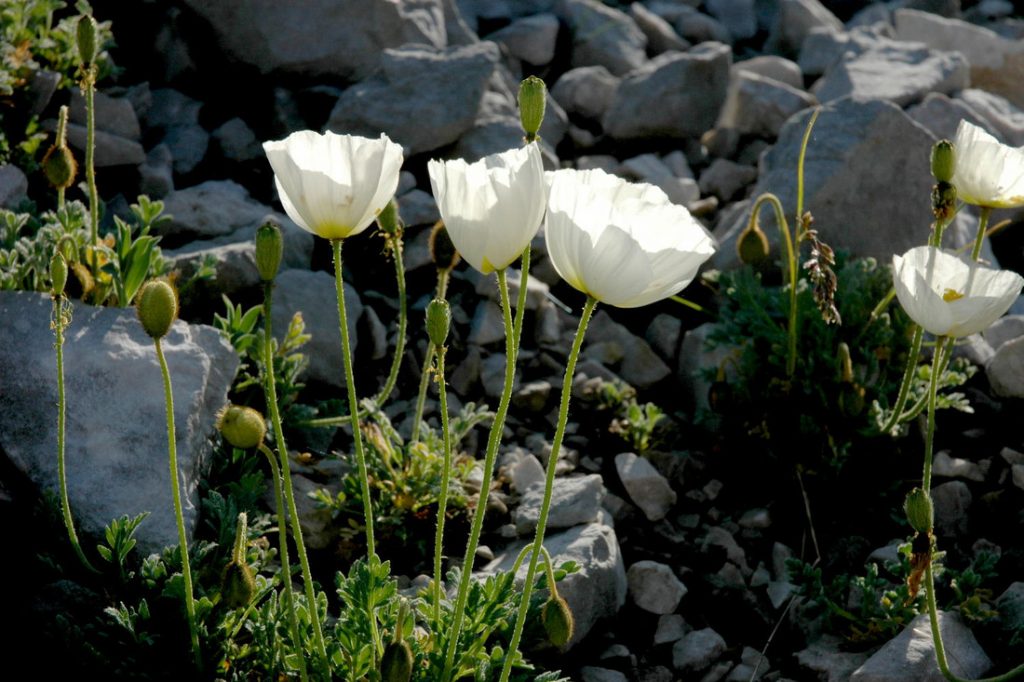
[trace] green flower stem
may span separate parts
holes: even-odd
[[[418,441],[425,404],[426,397],[429,384],[430,373],[435,353],[435,344],[429,343],[424,360],[423,371],[422,369],[413,424],[410,438],[410,442],[414,443]]]
[[[56,338],[56,359],[58,398],[58,424],[57,437],[58,475],[60,488],[63,518],[73,548],[78,558],[85,568],[93,573],[100,573],[88,560],[80,544],[75,528],[70,506],[67,486],[65,465],[66,443],[66,403],[63,360],[64,326],[66,321],[65,310],[66,302],[62,295],[54,296],[53,326]]]
[[[462,630],[473,567],[473,563],[482,529],[497,451],[499,447],[511,396],[515,373],[515,363],[517,355],[518,337],[516,328],[513,324],[506,273],[504,269],[496,272],[506,332],[506,368],[503,391],[490,433],[483,468],[483,477],[465,553],[457,597],[441,681],[446,682],[451,681],[459,637]],[[521,297],[525,289],[525,281],[521,281]]]
[[[764,193],[757,198],[751,212],[750,223],[756,222],[760,209],[764,203],[769,203],[773,208],[779,230],[785,244],[789,287],[789,309],[787,334],[788,340],[786,369],[787,377],[792,377],[795,371],[796,361],[796,341],[798,261],[793,238],[789,225],[785,218],[784,212],[781,202],[777,196],[771,193]],[[798,186],[802,188],[802,173]],[[801,167],[803,158],[801,154]]]
[[[899,423],[904,423],[919,416],[927,407],[928,394],[926,393],[914,406],[902,413],[899,419]],[[939,349],[938,344],[934,352],[942,353],[942,358],[940,372],[940,377],[944,374],[952,357],[952,353],[954,348],[954,339],[949,339],[945,346]]]
[[[273,368],[273,343],[271,315],[273,282],[264,282],[264,336],[263,359],[264,363],[266,400],[280,460],[281,487],[284,492],[292,525],[292,532],[302,572],[305,592],[322,676],[326,679],[330,680],[330,663],[327,655],[311,572],[300,523],[290,475],[290,464],[276,394],[276,381]],[[291,590],[291,577],[289,573],[287,589]],[[282,561],[286,558],[282,548]],[[279,519],[279,524],[283,523],[283,519]]]
[[[930,495],[933,458],[935,422],[935,416],[937,401],[937,389],[941,372],[942,353],[947,337],[939,337],[933,355],[932,367],[927,399],[928,421],[925,437],[925,454],[922,481],[922,489]]]
[[[916,371],[923,339],[923,328],[915,323],[913,337],[898,395],[891,416],[881,430],[882,434],[890,434],[896,426],[902,422],[903,411]]]
[[[452,455],[445,375],[445,347],[441,346],[436,353],[436,371],[439,383],[441,416],[443,439],[443,471],[438,505],[434,563],[434,616],[435,622],[440,623],[440,614],[444,577],[442,571],[443,538],[451,475],[451,465]]]
[[[90,266],[93,277],[98,279],[98,254],[96,246],[98,239],[99,203],[95,174],[94,160],[95,150],[95,105],[94,101],[96,73],[95,66],[89,65],[83,78],[82,89],[84,93],[87,122],[87,137],[85,153],[85,167],[89,199],[91,261]]]
[[[992,209],[992,207],[982,206],[979,215],[979,223],[975,240],[971,254],[971,260],[976,261],[979,259]]]
[[[542,553],[544,536],[549,512],[558,457],[566,428],[575,367],[588,324],[598,301],[589,295],[582,311],[573,345],[568,357],[564,376],[556,431],[547,464],[544,493],[526,576],[522,589],[522,596],[516,621],[500,678],[501,682],[507,682],[515,655],[518,649],[530,602],[538,561]]]
[[[279,544],[279,552],[281,560],[281,575],[286,607],[288,611],[290,633],[295,646],[301,648],[301,644],[292,588],[292,573],[288,554],[287,535],[287,520],[282,492],[282,482],[279,468],[272,451],[262,442],[258,448],[266,457],[271,469],[278,526]],[[305,656],[299,656],[300,670],[301,679],[305,682],[308,678]]]
[[[361,484],[361,491],[364,513],[364,521],[366,529],[367,553],[369,557],[375,556],[375,550],[372,502],[370,494],[368,475],[358,415],[358,401],[354,381],[342,275],[343,266],[342,259],[342,239],[331,240],[334,261],[336,290],[343,358],[349,405],[351,416],[353,438]]]
[[[406,283],[403,256],[403,245],[400,237],[388,237],[388,242],[394,261],[399,303],[398,336],[391,366],[385,383],[377,394],[372,399],[379,407],[383,407],[393,391],[396,384],[407,339],[407,314]],[[352,419],[351,414],[307,420],[301,423],[302,427],[313,428],[340,426],[351,423]],[[364,418],[368,412],[361,410],[358,418]]]
[[[170,477],[182,562],[186,609],[190,633],[191,643],[197,669],[202,669],[202,661],[195,612],[193,585],[189,559],[187,538],[182,509],[176,450],[176,436],[172,388],[170,375],[160,339],[155,338],[155,347],[162,374],[165,397]]]

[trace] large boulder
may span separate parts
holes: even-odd
[[[178,543],[169,474],[164,392],[153,341],[144,333],[133,309],[114,309],[75,304],[63,348],[66,395],[66,471],[70,505],[81,532],[97,536],[114,517],[151,512],[135,535],[144,554]],[[57,491],[57,380],[50,297],[36,292],[0,292],[0,448],[21,472],[43,490]],[[162,342],[173,386],[178,465],[187,534],[195,529],[199,499],[198,485],[208,468],[217,411],[224,405],[239,362],[236,354],[214,328],[177,321]]]

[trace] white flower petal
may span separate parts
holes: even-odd
[[[958,197],[967,203],[996,208],[1009,208],[1024,206],[1024,148],[1014,148],[1000,143],[984,129],[962,120],[958,127],[954,142],[955,156],[955,168],[952,182],[956,187]]]

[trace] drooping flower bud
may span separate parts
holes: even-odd
[[[445,300],[435,298],[428,304],[426,312],[426,319],[428,336],[432,344],[439,348],[445,345],[449,332],[451,319],[451,312],[449,304]]]
[[[68,106],[62,106],[59,111],[58,122],[54,143],[48,149],[42,160],[42,167],[45,175],[50,184],[56,189],[66,189],[72,186],[77,172],[77,164],[73,154],[67,144],[66,133],[68,114]]]
[[[377,222],[380,229],[388,235],[394,236],[401,234],[402,226],[396,199],[392,198],[377,216]]]
[[[904,509],[908,520],[911,526],[916,532],[924,534],[929,532],[933,526],[934,511],[932,501],[929,494],[921,488],[914,488],[907,495],[904,504]]]
[[[68,276],[68,267],[66,261],[58,250],[54,254],[50,262],[50,276],[52,284],[52,288],[51,292],[53,296],[60,296],[63,292],[67,282]]]
[[[542,623],[551,643],[558,647],[564,646],[571,640],[574,630],[574,619],[570,608],[566,600],[562,596],[555,595],[546,602],[542,608],[541,615]]]
[[[255,258],[257,268],[261,281],[268,282],[275,278],[279,269],[283,255],[283,237],[280,229],[274,222],[266,222],[257,229],[255,239]]]
[[[160,279],[147,282],[138,293],[136,307],[138,317],[147,335],[154,339],[159,339],[167,334],[178,315],[178,304],[177,295],[170,283]]]
[[[526,134],[527,143],[535,140],[544,118],[546,103],[546,87],[543,80],[535,76],[529,76],[521,82],[518,96],[521,124]]]
[[[410,646],[405,640],[391,641],[385,648],[380,664],[380,679],[384,682],[409,682],[413,674],[414,656]]]
[[[218,413],[217,428],[228,442],[235,448],[246,449],[257,447],[263,442],[266,434],[266,423],[262,414],[253,408],[233,404],[229,404]]]
[[[432,260],[439,270],[452,270],[460,260],[460,256],[454,244],[451,240],[443,221],[439,220],[432,229],[429,241],[429,248]]]
[[[934,143],[931,153],[931,172],[934,178],[939,182],[947,183],[952,181],[955,169],[955,150],[953,144],[947,138]]]
[[[235,542],[230,562],[226,565],[222,575],[222,599],[226,607],[232,609],[241,608],[248,605],[256,590],[255,579],[246,559],[246,549],[248,542],[247,517],[246,512],[240,512],[237,518]]]
[[[79,17],[76,29],[77,45],[80,57],[83,64],[90,65],[94,63],[97,56],[97,40],[98,28],[95,20],[90,14],[84,14]]]
[[[770,251],[770,245],[767,237],[755,218],[739,235],[736,245],[738,256],[742,263],[749,265],[756,265],[762,263],[768,258]]]

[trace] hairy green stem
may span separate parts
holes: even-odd
[[[181,553],[184,584],[185,600],[191,643],[197,669],[202,670],[202,661],[195,612],[193,585],[190,566],[186,531],[183,517],[177,461],[174,407],[171,379],[160,338],[154,339],[156,352],[162,373],[165,397],[170,477]]]
[[[506,336],[506,367],[503,390],[489,436],[483,468],[483,477],[464,557],[453,621],[450,633],[443,671],[440,679],[444,682],[451,681],[459,637],[462,629],[472,573],[474,559],[482,529],[497,451],[499,446],[510,401],[514,380],[518,341],[517,330],[513,323],[506,273],[504,269],[496,272],[504,319]],[[521,281],[521,298],[525,290],[525,281]]]
[[[993,208],[985,206],[981,208],[979,215],[979,223],[975,240],[971,254],[971,260],[976,261],[979,259],[992,209]]]
[[[564,376],[556,430],[547,464],[544,493],[525,581],[522,588],[522,595],[518,614],[500,678],[501,682],[507,682],[520,641],[528,610],[538,561],[543,549],[543,543],[549,511],[558,457],[564,436],[568,418],[568,411],[576,363],[589,321],[597,304],[597,299],[588,297],[583,309],[573,345],[568,357]]]
[[[367,554],[371,557],[375,555],[373,515],[367,468],[358,415],[358,401],[355,387],[343,284],[342,239],[331,240],[333,252],[336,290],[345,377],[349,404],[354,445],[361,485],[361,491],[364,513],[364,521],[366,528]]]
[[[66,301],[62,295],[56,295],[53,300],[53,326],[56,338],[56,358],[58,402],[57,452],[58,458],[58,471],[63,519],[73,548],[78,558],[85,568],[93,573],[100,573],[86,557],[77,536],[71,511],[66,478],[65,458],[66,452],[66,404],[63,355],[65,312]]]
[[[89,64],[82,83],[85,99],[87,135],[85,154],[85,167],[89,199],[90,230],[91,261],[90,265],[92,277],[98,280],[99,273],[97,244],[98,240],[99,206],[98,192],[96,183],[94,158],[95,152],[95,87],[96,71],[95,66]]]
[[[426,396],[428,391],[430,374],[435,352],[435,346],[430,342],[425,355],[424,362],[419,385],[418,394],[411,433],[410,442],[414,443],[418,441],[425,407]]]
[[[443,469],[437,516],[435,540],[434,573],[434,614],[435,622],[440,623],[441,598],[443,590],[444,577],[442,571],[443,540],[450,483],[452,453],[445,376],[445,366],[444,362],[446,349],[442,346],[436,352],[437,375],[439,384],[441,419],[443,439]]]
[[[292,585],[292,575],[287,542],[287,521],[282,490],[282,481],[279,467],[272,451],[262,442],[258,448],[268,461],[271,471],[278,526],[279,551],[281,563],[281,577],[289,623],[289,629],[295,647],[301,649],[302,645],[300,637],[297,617],[295,609]],[[299,656],[300,673],[301,679],[305,682],[308,678],[305,656]]]
[[[304,586],[321,674],[325,680],[330,680],[330,664],[327,654],[316,599],[315,590],[301,528],[290,475],[290,463],[277,401],[273,359],[273,342],[271,317],[273,282],[264,282],[264,337],[263,357],[265,377],[265,396],[280,460],[281,487],[284,493],[292,526],[292,532],[302,572]],[[286,588],[291,591],[291,577],[289,573]]]
[[[752,209],[750,223],[756,222],[759,211],[764,203],[769,203],[774,210],[776,221],[786,249],[787,272],[789,288],[788,305],[787,352],[786,369],[787,377],[792,378],[796,367],[797,306],[798,260],[793,237],[780,200],[777,196],[771,193],[765,193],[758,197]]]

